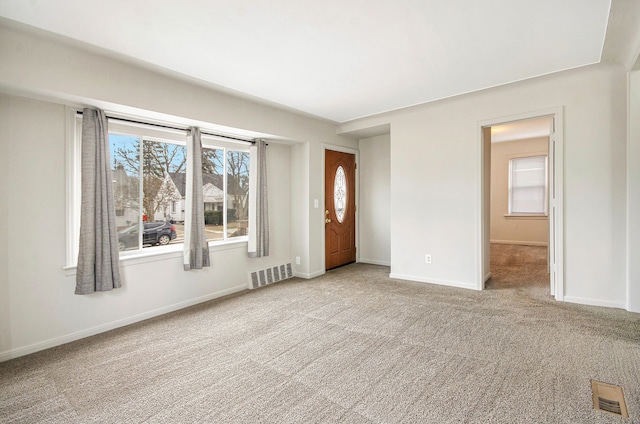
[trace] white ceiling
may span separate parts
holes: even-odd
[[[324,0],[108,0],[0,0],[0,16],[77,40],[246,95],[337,122],[343,122],[357,118],[599,62],[601,58],[611,4],[610,0]]]

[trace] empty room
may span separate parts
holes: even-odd
[[[0,0],[0,156],[7,160],[0,170],[0,367],[0,423],[169,422],[520,423],[640,423],[640,2],[634,0],[330,1],[146,1]]]

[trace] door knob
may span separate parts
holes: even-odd
[[[331,219],[330,218],[326,218],[325,221],[325,223],[330,223],[331,221]]]

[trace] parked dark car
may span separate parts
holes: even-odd
[[[172,240],[176,238],[176,228],[171,222],[157,221],[155,222],[145,222],[144,224],[143,238],[142,242],[143,246],[148,245],[166,245]],[[118,232],[119,244],[119,250],[124,250],[138,247],[138,225],[136,224],[121,230]]]

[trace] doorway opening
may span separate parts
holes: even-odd
[[[549,113],[500,119],[485,123],[481,126],[482,140],[482,283],[480,288],[490,288],[494,289],[523,287],[544,289],[561,301],[563,293],[561,282],[562,235],[561,208],[561,164],[561,136],[558,132],[558,123],[561,110],[555,110]]]

